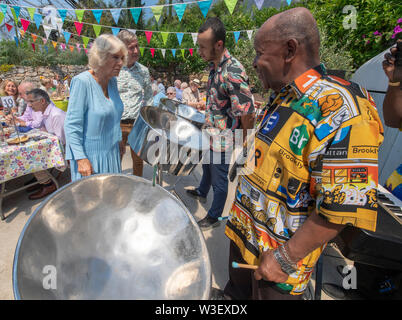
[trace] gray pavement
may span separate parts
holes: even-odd
[[[43,200],[32,201],[28,199],[28,192],[21,191],[3,199],[3,211],[7,218],[0,222],[0,300],[14,300],[12,285],[12,271],[15,248],[22,229],[31,215]],[[224,234],[225,222],[223,221],[218,227],[203,232],[211,260],[213,287],[223,289],[228,279],[228,261],[229,241]],[[185,195],[184,188],[191,186],[198,186],[202,172],[201,166],[197,166],[190,176],[180,178],[163,174],[164,187],[175,186],[175,191],[197,221],[205,216],[212,202],[212,189],[208,195],[207,202],[203,204]],[[324,253],[323,266],[324,264],[323,282],[342,285],[342,277],[336,272],[336,265],[354,264],[350,261],[345,260],[336,248],[332,246],[328,246]],[[29,180],[32,176],[26,176],[7,182],[6,190],[12,190],[22,186],[25,181]],[[233,200],[236,181],[229,184],[229,194],[223,216],[227,216]],[[128,148],[123,160],[123,173],[132,174],[130,153]],[[67,184],[70,176],[66,170],[59,178],[60,187]],[[144,178],[151,180],[153,171],[150,166],[144,165]],[[334,300],[323,292],[322,292],[322,300]],[[312,289],[315,284],[313,273],[312,282]]]

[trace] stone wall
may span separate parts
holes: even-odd
[[[0,73],[0,78],[4,80],[7,79],[13,80],[19,83],[23,81],[23,80],[32,82],[40,86],[40,77],[49,78],[53,80],[55,73],[59,73],[63,77],[69,75],[72,77],[88,69],[87,65],[76,65],[78,66],[70,65],[57,65],[59,66],[43,67],[17,66],[16,66],[5,73]]]

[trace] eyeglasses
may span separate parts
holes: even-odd
[[[167,95],[174,95],[176,93],[167,93]]]

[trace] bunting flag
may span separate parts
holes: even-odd
[[[35,52],[35,45],[36,44],[32,43],[31,44],[32,47],[34,52]]]
[[[184,53],[185,53],[185,49],[181,49],[181,53],[184,59],[185,56]]]
[[[2,12],[0,12],[0,24],[1,24],[4,18],[4,13]]]
[[[141,8],[133,8],[131,9],[130,10],[130,11],[132,15],[133,19],[136,25],[137,23],[138,25],[138,21],[141,13]]]
[[[76,43],[76,47],[78,52],[80,53],[81,52],[81,48],[79,43]]]
[[[193,48],[190,48],[189,51],[191,56],[193,56]]]
[[[212,2],[212,0],[210,0],[208,1],[198,2],[198,4],[202,13],[206,19],[206,17]]]
[[[36,8],[26,8],[26,9],[28,12],[31,18],[31,20],[33,20],[33,16],[36,10]]]
[[[169,32],[161,32],[162,40],[163,38],[163,42],[166,46],[166,44],[168,38]]]
[[[150,42],[153,32],[151,31],[145,31],[145,33],[148,44],[150,44]]]
[[[46,38],[47,39],[48,39],[52,29],[50,26],[44,25],[43,26]]]
[[[164,6],[152,6],[151,9],[153,13],[157,23],[158,23],[162,13]]]
[[[52,40],[52,44],[55,49],[56,49],[57,46],[57,42]]]
[[[116,27],[112,27],[112,31],[113,35],[117,36],[118,32],[119,34],[120,28]]]
[[[25,33],[26,32],[22,29],[19,29],[19,30],[21,37],[24,37]]]
[[[136,34],[136,30],[132,29],[126,29],[129,31],[135,34]]]
[[[9,33],[12,29],[13,27],[13,26],[7,23],[5,23],[5,25]]]
[[[37,38],[37,35],[33,34],[31,34],[31,36],[34,42],[36,42]]]
[[[194,45],[196,45],[197,41],[198,33],[191,33]]]
[[[179,43],[179,47],[181,45],[183,38],[184,34],[182,33],[176,33],[177,38]]]
[[[16,43],[17,48],[19,45],[18,37],[16,36],[14,36],[14,39]]]
[[[118,24],[119,16],[120,18],[121,9],[111,9],[110,12],[114,20],[116,25]]]
[[[232,14],[234,10],[237,3],[237,0],[224,0],[225,3],[230,13],[231,14]]]
[[[288,5],[291,5],[292,0],[287,0]]]
[[[95,33],[97,37],[99,36],[101,29],[101,25],[95,25],[94,23],[93,28]]]
[[[142,47],[140,47],[140,52],[142,57],[144,54],[144,48]]]
[[[154,58],[155,50],[154,48],[150,48],[151,53],[152,57],[153,58]]]
[[[84,13],[85,10],[83,9],[77,9],[75,10],[76,16],[79,22],[82,22],[83,17]]]
[[[173,56],[174,57],[176,57],[176,49],[171,49]]]
[[[7,4],[0,4],[0,8],[1,8],[3,14],[6,15],[7,15],[7,8],[8,8]]]
[[[240,35],[240,31],[235,31],[234,34],[235,42],[237,43],[239,39]]]
[[[259,10],[260,10],[264,2],[264,0],[254,0],[256,5],[258,9]]]
[[[42,22],[42,18],[43,19],[41,14],[34,13],[34,15],[33,19],[35,23],[38,30],[39,30],[39,28]]]
[[[46,38],[42,38],[43,43],[46,44],[47,43],[47,39]]]
[[[17,6],[14,6],[10,8],[16,25],[18,24],[18,19],[20,12],[20,10],[21,8]]]
[[[174,4],[174,8],[179,19],[179,21],[181,21],[187,5],[184,3],[180,4]]]
[[[74,50],[74,46],[70,45],[69,48],[72,53]]]
[[[66,43],[68,43],[71,36],[71,33],[64,31],[63,33],[65,40]]]
[[[161,52],[164,59],[165,57],[166,49],[161,49]]]
[[[102,9],[96,9],[92,10],[92,12],[98,24],[100,23],[101,18],[103,11]]]
[[[84,24],[76,21],[75,20],[74,24],[76,28],[78,35],[80,35],[82,30],[83,25]]]
[[[252,38],[253,30],[247,30],[247,34],[250,41]]]
[[[84,48],[86,48],[88,44],[89,40],[89,38],[85,36],[80,37],[82,38]]]
[[[84,50],[86,55],[88,55],[88,49],[85,48]]]
[[[63,9],[59,9],[58,11],[59,15],[63,22],[64,24],[64,21],[67,15],[67,10]]]

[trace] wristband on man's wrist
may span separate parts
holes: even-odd
[[[400,82],[393,82],[389,81],[388,84],[389,86],[396,87],[400,86]]]

